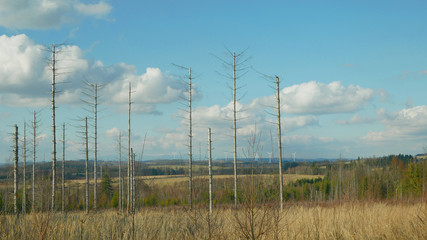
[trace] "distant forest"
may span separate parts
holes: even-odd
[[[283,162],[283,172],[287,175],[302,175],[296,180],[287,182],[284,187],[284,201],[291,202],[319,202],[364,200],[373,201],[416,201],[422,199],[427,199],[426,185],[427,179],[427,162],[424,156],[401,155],[379,157],[363,158],[347,161],[343,160],[331,161],[303,162]],[[136,200],[136,207],[180,205],[188,205],[187,180],[164,185],[154,185],[148,180],[139,179],[138,176],[180,175],[187,176],[186,162],[182,160],[162,160],[160,161],[137,162],[135,170],[137,195]],[[255,198],[258,203],[277,203],[279,195],[277,162],[259,161],[239,161],[239,183],[242,195],[237,196],[240,202],[244,202],[245,190],[249,184],[249,180],[252,173],[255,178],[256,193]],[[65,176],[66,182],[74,182],[67,184],[66,196],[67,210],[84,209],[84,183],[78,184],[73,180],[84,180],[85,161],[67,161],[65,169]],[[103,170],[97,171],[101,176],[99,208],[118,208],[118,162],[100,162],[99,167]],[[214,180],[214,204],[232,204],[234,198],[232,182],[233,163],[229,161],[216,161],[214,167],[214,175],[228,175],[229,177]],[[199,204],[208,204],[208,189],[207,178],[201,177],[207,175],[207,162],[194,162],[194,188],[195,202]],[[13,208],[10,191],[13,191],[13,175],[10,166],[2,166],[0,170],[0,182],[2,187],[0,194],[0,207],[1,211],[11,212]],[[37,194],[49,200],[51,173],[51,163],[38,163],[36,169]],[[27,209],[31,208],[30,197],[31,187],[29,179],[27,185]],[[41,201],[38,207],[42,209],[49,207]],[[22,188],[20,188],[19,201],[22,206]],[[123,171],[122,176],[124,185],[126,183]],[[27,179],[32,175],[28,172]]]

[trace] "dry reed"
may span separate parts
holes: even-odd
[[[35,213],[22,216],[0,215],[0,239],[148,239],[244,239],[246,235],[244,231],[255,230],[259,239],[427,239],[427,203],[400,204],[356,202],[352,203],[317,205],[300,204],[300,205],[286,204],[283,213],[276,207],[267,207],[257,208],[255,212],[259,214],[254,225],[258,230],[243,225],[248,222],[246,210],[216,209],[210,218],[207,209],[196,206],[193,212],[180,208],[167,208],[145,209],[135,213],[133,226],[133,216],[110,210],[86,214],[82,212],[76,212],[64,214],[58,213]]]

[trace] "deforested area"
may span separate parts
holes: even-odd
[[[32,213],[24,216],[0,215],[1,228],[0,239],[427,239],[426,223],[427,219],[427,207],[425,203],[410,204],[410,203],[393,204],[373,202],[349,202],[341,204],[285,204],[283,212],[276,206],[255,207],[252,219],[248,209],[244,205],[236,211],[232,209],[215,209],[209,219],[208,209],[195,206],[195,213],[183,208],[146,209],[136,212],[134,216],[112,210],[101,211],[88,214],[81,212],[71,212],[66,214],[46,212],[42,213]]]
[[[424,90],[427,86],[427,1],[315,1],[175,1],[52,0],[0,1],[0,239],[357,239],[427,239],[427,98]]]

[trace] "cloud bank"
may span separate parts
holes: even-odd
[[[85,4],[78,0],[14,0],[12,1],[0,1],[0,25],[7,28],[18,29],[44,29],[57,28],[64,24],[73,22],[82,17],[106,18],[113,8],[108,4],[103,1],[92,4]]]
[[[122,63],[106,66],[100,61],[85,59],[84,51],[77,46],[66,45],[57,47],[57,62],[56,67],[58,87],[59,92],[57,98],[59,104],[79,104],[85,81],[98,83],[106,85],[99,92],[104,104],[121,108],[127,108],[129,84],[132,85],[133,112],[140,112],[157,113],[156,104],[175,102],[185,95],[185,86],[158,68],[146,68],[145,73],[139,74],[135,66]],[[25,35],[21,34],[9,37],[5,35],[0,36],[0,52],[5,53],[0,55],[0,104],[9,106],[34,107],[43,107],[49,105],[52,73],[49,61],[50,55],[49,49],[45,46],[36,44]]]

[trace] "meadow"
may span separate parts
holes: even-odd
[[[347,203],[310,204],[287,203],[282,213],[276,206],[266,206],[250,208],[242,205],[237,211],[231,208],[215,208],[211,216],[204,206],[198,206],[192,211],[182,207],[154,208],[147,208],[137,211],[133,214],[127,214],[114,210],[107,210],[86,214],[81,212],[57,213],[48,212],[28,214],[24,216],[0,215],[0,239],[171,239],[427,239],[427,203],[400,203],[396,204],[375,202],[345,202]]]
[[[139,174],[136,178],[136,193],[135,212],[127,211],[127,191],[123,190],[123,204],[121,209],[118,204],[118,179],[113,165],[105,169],[99,187],[99,197],[97,211],[93,207],[93,180],[90,189],[89,213],[85,213],[84,190],[84,179],[71,179],[66,181],[65,190],[65,211],[61,212],[61,199],[57,199],[57,211],[51,211],[49,206],[50,182],[49,174],[36,180],[36,199],[34,209],[31,204],[28,188],[27,194],[26,214],[22,210],[22,195],[18,195],[18,214],[13,214],[13,208],[10,181],[1,182],[1,190],[0,239],[427,239],[427,220],[426,161],[402,155],[371,159],[349,161],[300,163],[286,169],[284,177],[284,208],[280,211],[278,185],[278,174],[267,166],[254,174],[247,174],[247,169],[242,169],[239,180],[238,206],[234,208],[233,177],[229,174],[215,174],[213,180],[213,212],[209,213],[208,188],[208,179],[202,166],[193,177],[193,187],[194,206],[191,210],[188,201],[188,176],[182,174],[146,176]],[[121,181],[125,190],[126,178]]]

